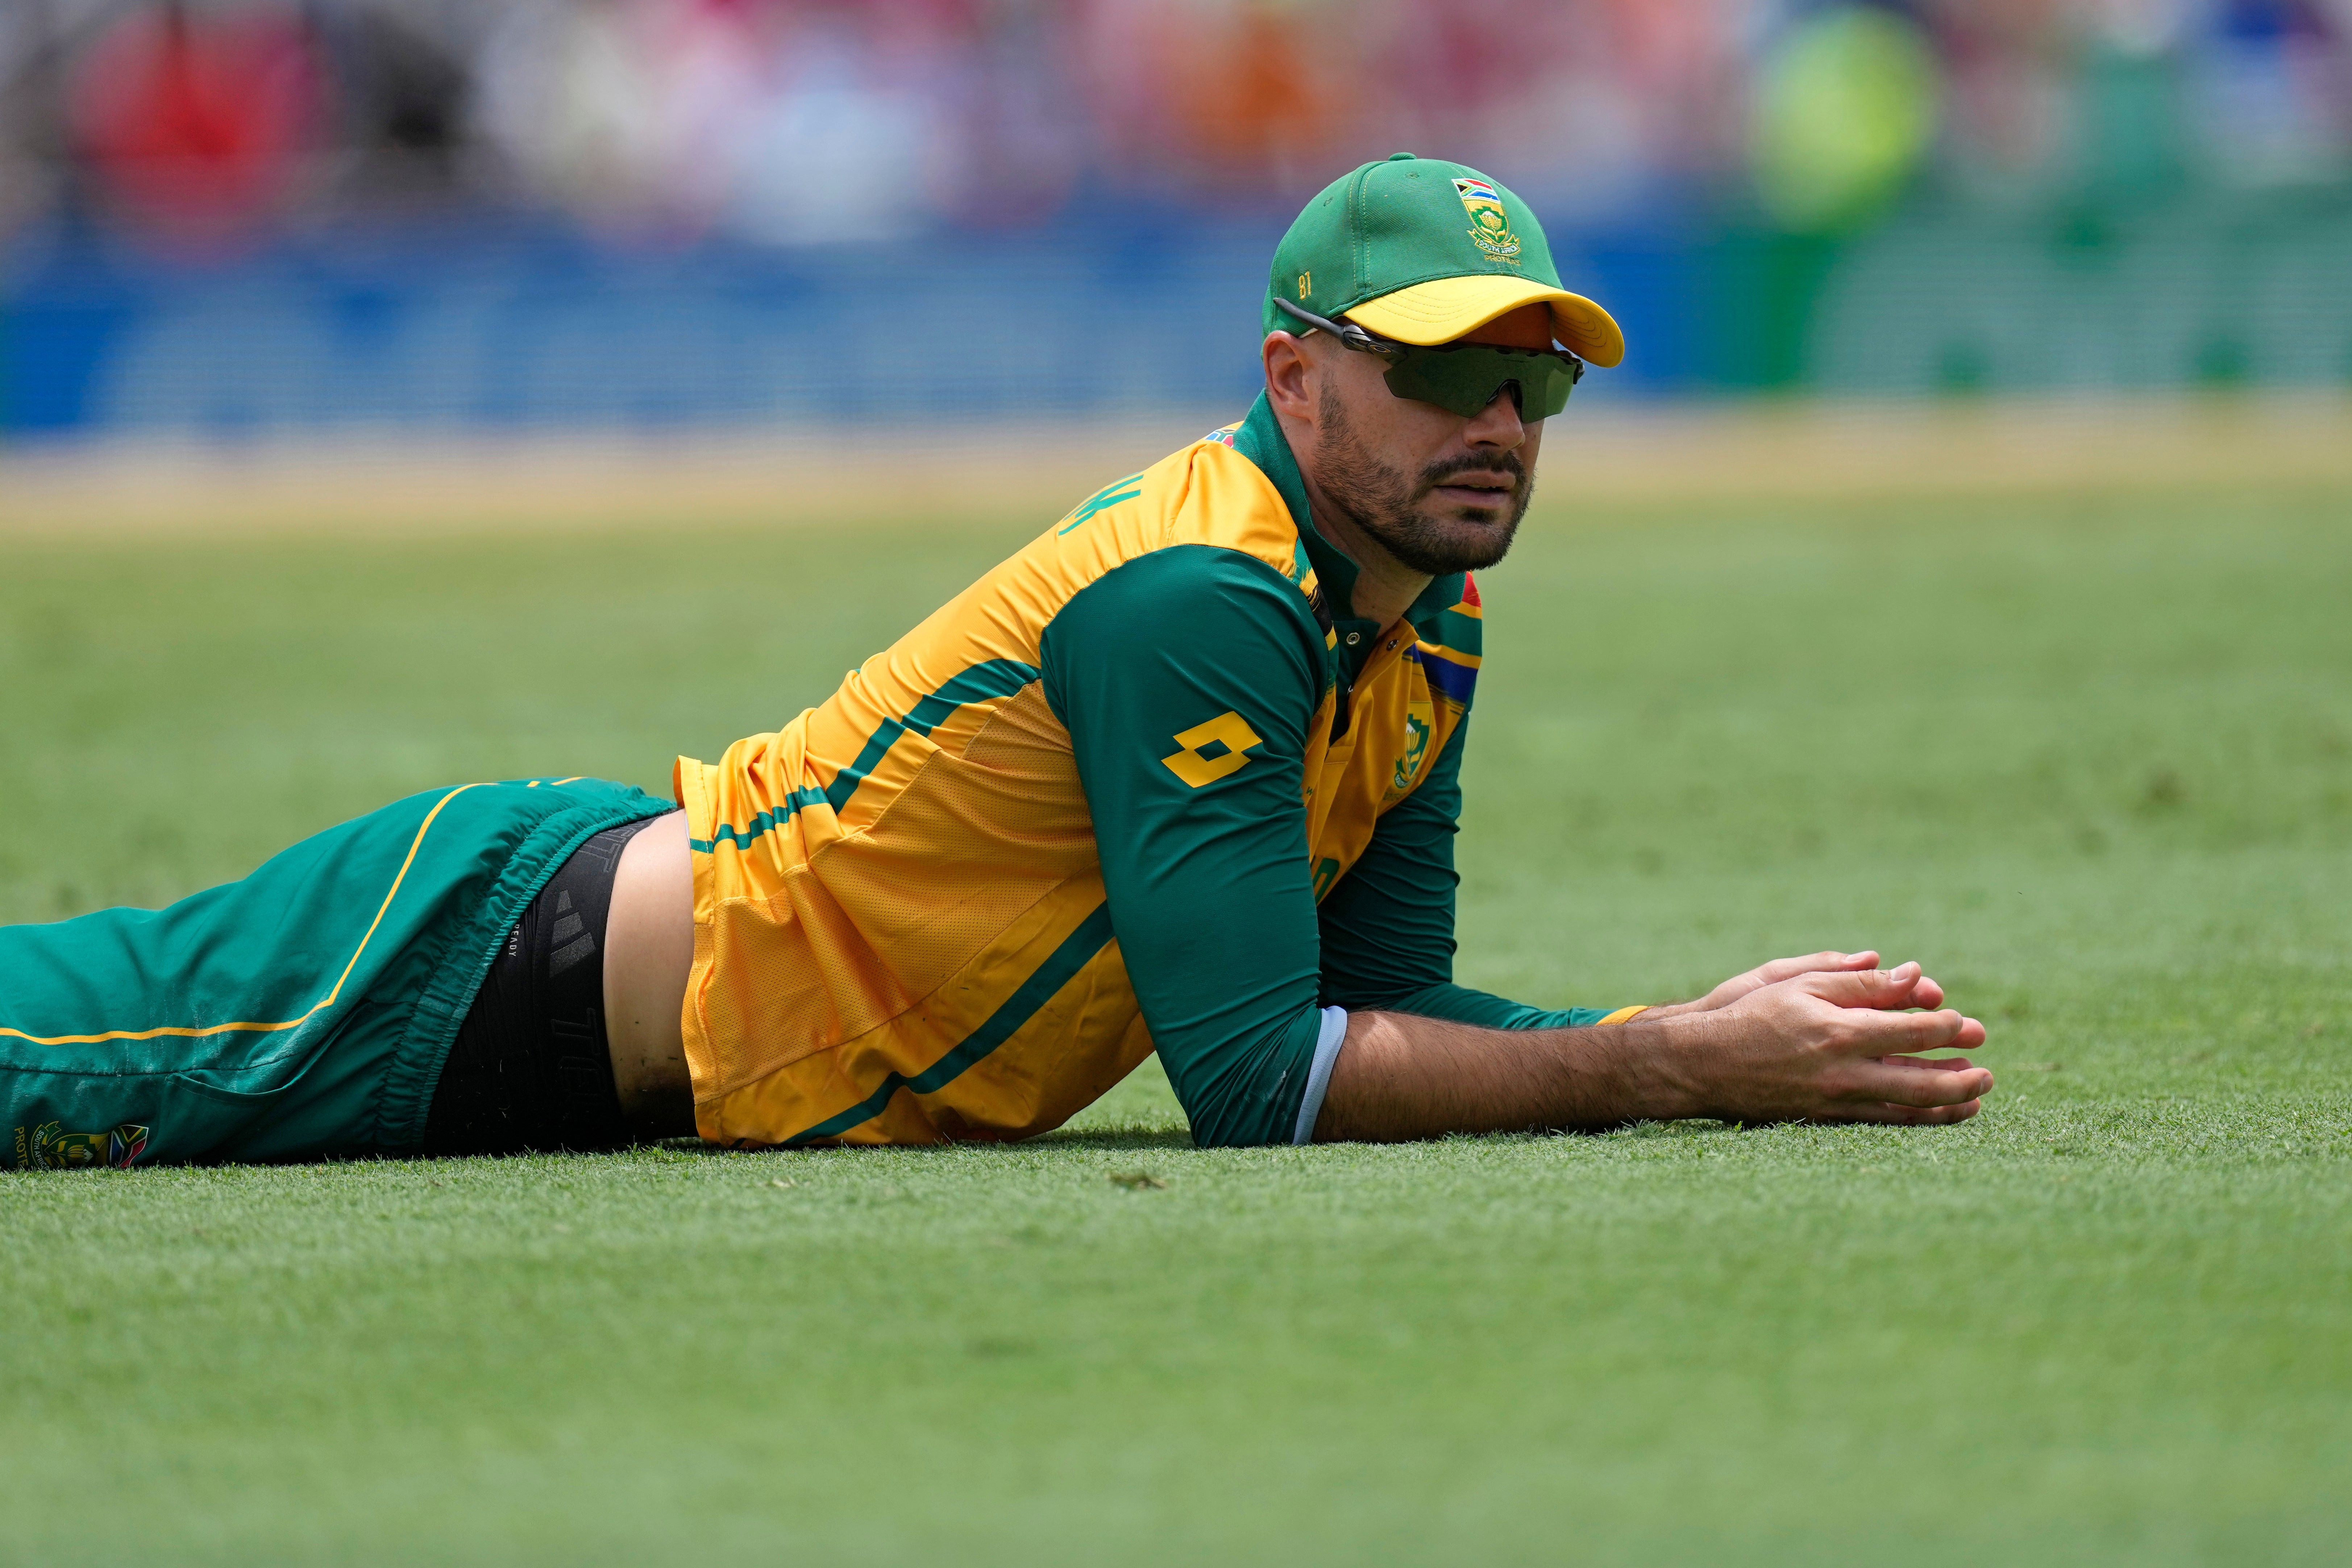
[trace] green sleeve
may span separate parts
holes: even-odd
[[[1291,1142],[1299,1120],[1320,1031],[1317,917],[1309,874],[1302,786],[1307,732],[1325,687],[1322,638],[1305,598],[1273,567],[1235,551],[1199,544],[1166,548],[1124,563],[1073,596],[1041,638],[1045,696],[1069,733],[1094,825],[1113,929],[1156,1048],[1202,1146]]]
[[[1585,1007],[1549,1012],[1452,984],[1457,879],[1452,851],[1461,806],[1459,771],[1469,724],[1466,714],[1421,786],[1381,817],[1365,854],[1332,889],[1319,908],[1324,1003],[1349,1009],[1402,1012],[1505,1029],[1580,1026],[1597,1023],[1609,1010]]]

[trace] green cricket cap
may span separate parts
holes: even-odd
[[[1544,233],[1528,207],[1510,190],[1465,165],[1400,153],[1354,170],[1312,198],[1276,247],[1262,314],[1265,332],[1297,330],[1274,301],[1285,298],[1320,316],[1347,319],[1382,337],[1422,346],[1449,342],[1511,310],[1539,301],[1551,309],[1555,340],[1598,367],[1616,366],[1625,353],[1622,331],[1600,304],[1561,288]]]

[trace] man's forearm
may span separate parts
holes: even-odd
[[[1623,1024],[1544,1030],[1500,1030],[1395,1013],[1353,1014],[1315,1126],[1319,1141],[1397,1141],[1460,1132],[1610,1126],[1635,1120],[1709,1116],[1758,1121],[1817,1120],[1941,1125],[1973,1116],[1993,1077],[1964,1058],[1925,1058],[1915,1053],[1981,1045],[1982,1024],[1937,1005],[1944,993],[1913,963],[1893,970],[1810,972],[1778,981],[1752,974],[1759,983],[1725,1004],[1675,1016],[1638,1015]]]
[[[1394,1142],[1463,1132],[1594,1127],[1697,1114],[1691,1089],[1675,1070],[1666,1026],[1639,1020],[1613,1026],[1538,1030],[1501,1030],[1402,1014],[1362,1013],[1350,1016],[1347,1040],[1336,1062],[1316,1131],[1318,1141]]]

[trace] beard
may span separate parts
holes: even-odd
[[[1381,460],[1355,430],[1338,395],[1327,387],[1318,407],[1318,478],[1325,496],[1406,569],[1434,577],[1490,567],[1505,557],[1532,497],[1532,479],[1516,451],[1484,457],[1465,455],[1430,465],[1414,477]],[[1496,521],[1432,513],[1427,508],[1433,489],[1458,475],[1470,471],[1508,473],[1517,483],[1509,514]]]

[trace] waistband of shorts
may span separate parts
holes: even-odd
[[[549,786],[563,795],[567,802],[535,823],[510,852],[494,885],[446,941],[434,971],[411,1006],[408,1024],[381,1091],[376,1116],[376,1142],[388,1150],[420,1147],[434,1090],[454,1041],[497,954],[524,910],[577,849],[600,832],[677,810],[675,804],[626,786],[581,779],[586,789]]]

